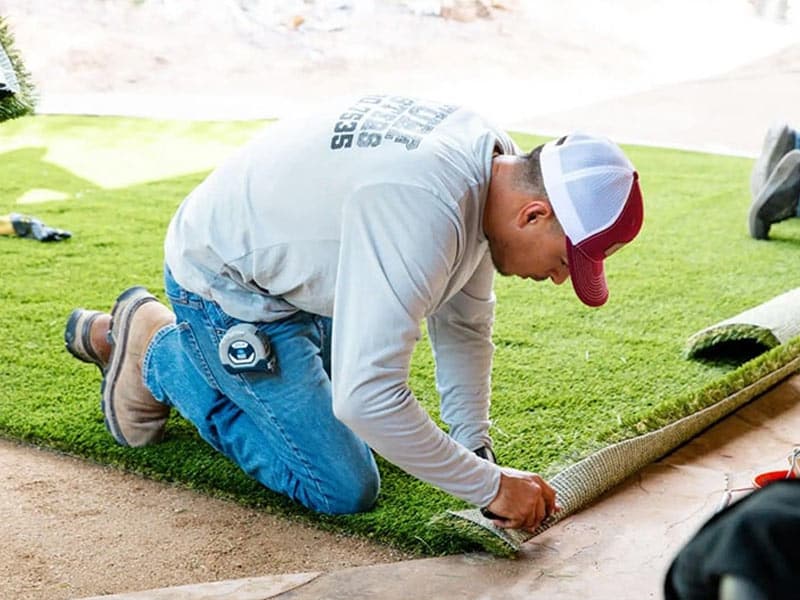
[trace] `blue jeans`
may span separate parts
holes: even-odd
[[[196,427],[203,439],[268,488],[285,495],[316,511],[331,514],[347,514],[368,510],[375,502],[381,484],[377,466],[369,447],[333,415],[330,370],[331,319],[302,311],[276,322],[258,324],[259,329],[266,334],[277,357],[279,373],[228,373],[218,359],[218,344],[227,329],[240,321],[224,313],[218,305],[182,288],[165,268],[165,288],[177,319],[176,324],[160,330],[149,344],[142,367],[144,381],[156,400],[175,408]]]

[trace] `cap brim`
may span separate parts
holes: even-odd
[[[595,261],[575,247],[569,239],[567,239],[567,254],[571,281],[574,290],[579,299],[585,304],[592,307],[598,307],[606,303],[609,294],[604,273],[604,266],[602,261]]]

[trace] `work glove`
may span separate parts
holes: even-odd
[[[47,226],[39,220],[33,217],[16,213],[11,213],[7,218],[11,225],[14,234],[19,237],[33,239],[44,242],[61,241],[70,238],[72,234],[68,231]]]

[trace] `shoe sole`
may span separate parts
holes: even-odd
[[[776,166],[785,155],[795,148],[796,140],[796,132],[788,124],[780,123],[772,126],[768,131],[764,140],[762,150],[754,165],[751,177],[751,198],[757,199]]]
[[[84,362],[96,365],[100,371],[104,374],[105,364],[92,348],[91,339],[91,328],[96,318],[103,314],[99,311],[88,310],[76,307],[70,314],[65,327],[64,336],[65,348],[72,356]]]
[[[751,236],[757,239],[767,239],[771,225],[797,215],[798,202],[800,201],[800,150],[792,150],[784,156],[775,168],[761,192],[751,206],[748,219]]]
[[[118,297],[111,314],[111,324],[109,339],[113,347],[111,358],[101,388],[101,405],[107,429],[119,444],[126,446],[130,445],[122,433],[117,419],[113,401],[115,389],[119,375],[124,365],[129,331],[129,320],[142,305],[158,300],[145,287],[137,286],[125,291]]]

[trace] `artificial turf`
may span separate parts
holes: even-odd
[[[0,212],[22,212],[74,233],[70,241],[48,244],[15,238],[0,238],[0,336],[0,434],[192,488],[329,528],[361,535],[427,555],[474,549],[473,543],[449,530],[426,526],[430,519],[448,509],[460,510],[466,505],[380,461],[383,483],[379,504],[371,513],[346,517],[319,517],[260,487],[198,438],[189,424],[173,414],[165,443],[136,450],[117,446],[104,428],[99,403],[100,374],[95,367],[75,361],[63,348],[63,325],[74,306],[107,310],[120,291],[134,284],[145,285],[162,298],[162,240],[168,221],[180,201],[221,159],[266,124],[259,122],[207,123],[118,118],[36,116],[0,125]],[[747,235],[749,159],[645,147],[625,147],[639,171],[645,203],[645,224],[638,240],[609,259],[606,268],[612,297],[601,309],[587,309],[575,297],[569,284],[558,287],[498,277],[493,380],[492,433],[501,463],[550,475],[606,444],[659,427],[714,400],[715,392],[750,383],[753,363],[689,361],[681,353],[688,335],[798,286],[800,218],[773,226],[771,241],[755,241]],[[411,385],[419,400],[439,419],[430,349],[424,340],[413,355]],[[541,142],[542,138],[515,135],[523,149]]]

